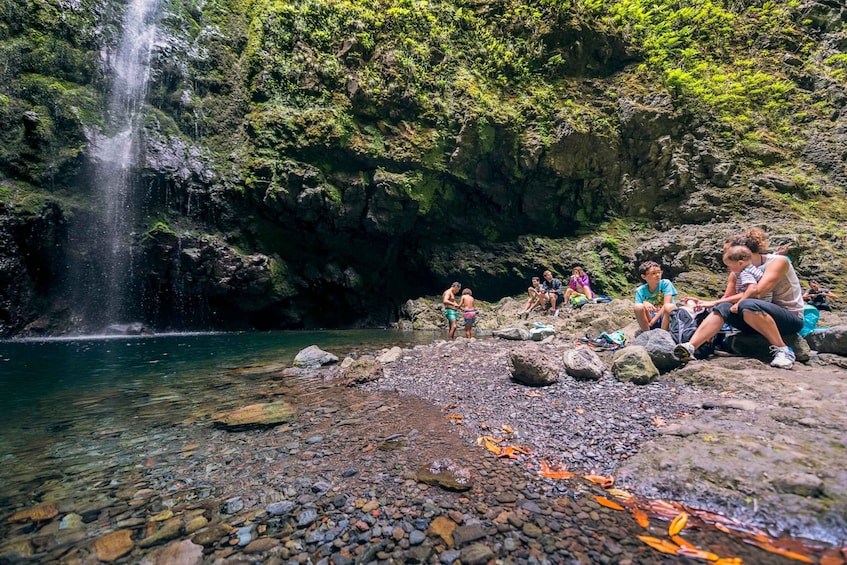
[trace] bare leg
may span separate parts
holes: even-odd
[[[668,330],[669,328],[670,317],[670,313],[677,308],[674,304],[665,304],[662,308],[662,316],[661,329]]]
[[[689,342],[695,349],[716,335],[722,327],[724,322],[723,319],[719,314],[712,312],[703,320],[689,341]]]
[[[753,329],[760,334],[772,345],[780,347],[787,347],[772,317],[768,314],[764,312],[756,312],[744,311],[742,315],[745,322]]]
[[[646,304],[638,304],[634,306],[634,310],[636,321],[638,322],[639,326],[642,331],[649,331],[649,325],[650,315],[648,312]]]
[[[452,320],[450,322],[448,334],[448,338],[452,340],[454,338],[457,327],[457,325],[456,321]]]

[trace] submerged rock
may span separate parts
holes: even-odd
[[[239,430],[258,427],[269,427],[292,420],[295,416],[295,409],[285,401],[276,401],[271,403],[254,404],[233,410],[214,414],[212,418],[215,425],[231,430]]]

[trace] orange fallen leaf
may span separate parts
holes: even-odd
[[[503,431],[510,434],[513,433],[513,428],[512,430],[511,426],[504,424],[502,427]]]
[[[742,559],[737,557],[733,557],[731,558],[721,558],[714,562],[713,561],[713,565],[743,565]]]
[[[584,409],[580,408],[578,408],[575,410],[577,414],[582,415],[584,413]]]
[[[714,526],[715,528],[724,533],[729,534],[733,531],[729,528],[723,524],[719,523],[715,523]]]
[[[659,416],[655,416],[652,420],[651,422],[653,426],[658,427],[662,427],[667,425],[667,423],[664,419]]]
[[[501,448],[491,442],[486,440],[484,443],[484,447],[489,451],[493,453],[498,456],[501,454]]]
[[[805,563],[815,564],[815,561],[811,558],[802,554],[777,547],[771,544],[750,540],[744,540],[747,542],[766,551]]]
[[[463,418],[463,416],[459,414],[451,414],[447,416],[446,415],[446,419],[451,420],[462,420]]]
[[[668,530],[669,535],[672,536],[676,535],[681,532],[684,528],[688,521],[689,516],[686,512],[682,512],[674,518],[669,527]]]
[[[637,507],[631,508],[631,511],[633,516],[638,524],[642,527],[646,529],[650,526],[648,515],[644,511]]]
[[[610,509],[623,511],[624,507],[617,503],[607,498],[597,495],[592,495],[595,500],[601,505]]]
[[[535,398],[542,398],[543,396],[541,393],[533,391],[526,391],[525,393],[524,391],[524,396]]]
[[[686,547],[690,549],[696,549],[696,546],[683,538],[677,535],[671,535],[670,538],[673,542],[682,547]]]
[[[837,555],[833,554],[825,554],[821,556],[819,561],[819,565],[844,565],[845,563],[844,559]]]
[[[591,482],[599,485],[605,488],[610,488],[614,483],[614,478],[611,476],[605,476],[590,474],[586,475],[583,475],[583,478]]]
[[[627,500],[633,498],[632,494],[626,491],[620,489],[614,488],[609,488],[606,492],[610,495],[623,499]]]
[[[576,475],[574,473],[567,471],[563,469],[555,469],[549,466],[549,465],[546,461],[542,460],[540,463],[540,467],[539,474],[547,478],[558,479],[569,479],[574,477]]]
[[[638,539],[652,548],[664,553],[675,555],[680,548],[676,545],[668,541],[649,536],[637,536]]]
[[[686,547],[680,547],[676,554],[682,556],[709,561],[717,561],[720,557],[713,553],[696,548]]]

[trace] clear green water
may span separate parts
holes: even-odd
[[[22,424],[21,418],[35,418],[40,413],[49,411],[50,397],[66,404],[71,399],[111,389],[130,390],[135,395],[162,387],[188,390],[200,395],[209,379],[236,368],[272,363],[291,364],[298,351],[310,345],[316,345],[342,358],[349,353],[364,353],[395,345],[405,346],[428,343],[445,336],[435,332],[400,332],[392,330],[345,330],[311,332],[222,333],[167,334],[152,336],[0,341],[0,422]],[[9,429],[4,425],[0,430],[1,437]]]

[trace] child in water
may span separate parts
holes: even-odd
[[[476,311],[474,308],[474,299],[470,288],[465,288],[462,292],[462,296],[458,306],[463,311],[463,315],[466,338],[473,338],[473,329],[476,319]]]

